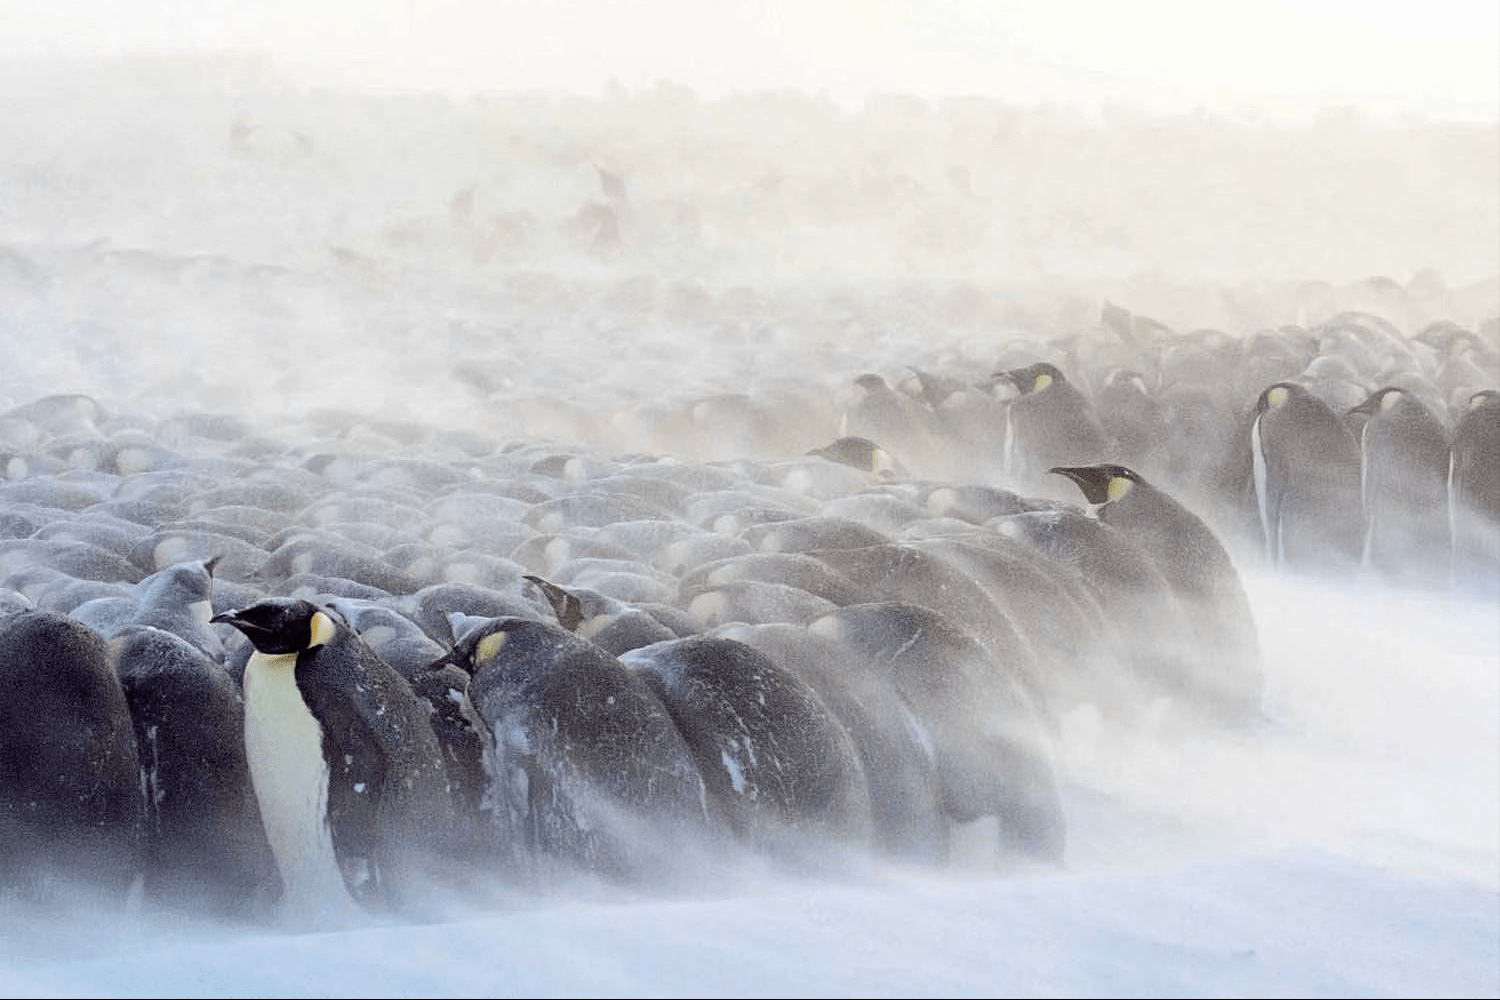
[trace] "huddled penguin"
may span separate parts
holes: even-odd
[[[752,647],[732,639],[704,635],[655,644],[626,653],[620,661],[649,680],[693,751],[715,812],[746,843],[789,860],[801,860],[807,850],[831,844],[867,848],[872,834],[869,792],[852,738],[814,690],[806,683]]]
[[[869,438],[857,436],[845,436],[823,446],[809,450],[808,454],[827,459],[876,476],[889,477],[895,475],[904,475],[904,470],[882,447]]]
[[[517,875],[549,874],[557,865],[616,881],[671,877],[692,854],[704,852],[714,838],[703,781],[694,758],[665,707],[642,678],[600,648],[554,624],[518,617],[465,622],[451,659],[472,675],[469,695],[486,728],[492,762],[490,800],[494,803],[496,835],[512,852]]]
[[[587,589],[566,589],[540,577],[529,575],[524,578],[537,587],[552,606],[558,622],[564,629],[590,641],[612,655],[621,655],[629,650],[678,637],[676,632],[644,610]]]
[[[1500,390],[1485,390],[1473,394],[1453,433],[1448,480],[1450,513],[1454,551],[1454,576],[1458,583],[1476,583],[1492,591],[1500,586]]]
[[[1166,441],[1168,428],[1161,404],[1140,372],[1122,367],[1110,371],[1099,385],[1093,401],[1107,439],[1107,455],[1114,460],[1139,468],[1154,460],[1156,450]],[[1104,452],[1096,458],[1106,457]]]
[[[1447,503],[1450,444],[1443,425],[1413,393],[1389,385],[1377,390],[1348,413],[1365,419],[1360,434],[1363,504],[1365,520],[1363,563],[1384,576],[1410,581],[1434,583],[1445,579],[1449,571],[1451,542]]]
[[[441,751],[428,719],[428,710],[403,678],[368,649],[336,614],[302,599],[270,599],[249,607],[216,615],[212,621],[232,624],[254,647],[244,672],[245,742],[251,778],[284,887],[283,908],[292,919],[318,918],[348,920],[364,909],[412,914],[424,913],[440,857],[452,846],[453,818]]]
[[[1362,531],[1359,447],[1348,427],[1324,402],[1296,382],[1279,382],[1265,388],[1259,396],[1250,430],[1251,476],[1267,561],[1272,565],[1348,574],[1358,565],[1362,550]]]
[[[130,625],[155,627],[177,635],[201,651],[212,661],[222,662],[225,652],[222,639],[212,626],[213,573],[217,560],[211,558],[171,565],[143,579],[135,588],[137,610],[130,620]]]
[[[28,610],[0,616],[0,892],[42,899],[64,898],[75,891],[108,903],[123,904],[143,867],[145,804],[141,789],[136,740],[126,697],[103,640],[84,625],[50,611]]]
[[[152,626],[132,626],[108,644],[131,712],[138,747],[141,785],[146,794],[147,844],[143,888],[148,899],[163,907],[220,918],[257,919],[269,916],[280,891],[280,879],[262,823],[248,768],[244,735],[244,708],[239,688],[226,670],[182,637]]]
[[[915,399],[893,388],[885,378],[877,373],[867,372],[856,378],[850,391],[850,399],[840,419],[839,436],[865,439],[880,443],[899,455],[912,456],[912,460],[930,453],[933,440],[933,421],[931,412]]]
[[[748,625],[737,624],[724,627],[715,634],[749,644],[810,685],[847,730],[858,752],[869,794],[874,848],[884,855],[915,862],[942,863],[950,856],[948,821],[941,809],[941,788],[930,742],[923,738],[920,721],[897,689],[854,650],[828,637],[815,634],[804,627],[786,624]]]
[[[997,373],[1009,379],[1021,395],[1010,404],[1006,467],[1014,481],[1031,486],[1042,480],[1047,469],[1053,466],[1094,462],[1105,458],[1108,441],[1090,399],[1051,362],[1039,362],[1026,367]]]
[[[1259,716],[1263,682],[1258,632],[1237,568],[1215,534],[1195,513],[1127,467],[1110,463],[1082,467],[1057,467],[1050,470],[1075,482],[1101,521],[1120,531],[1153,561],[1185,610],[1197,646],[1183,660],[1201,665],[1191,678],[1194,689],[1186,693],[1215,712],[1240,722]]]
[[[932,748],[943,813],[952,823],[962,825],[988,817],[997,823],[996,858],[1007,863],[1018,861],[1056,862],[1063,859],[1065,824],[1051,753],[1046,711],[1005,666],[996,663],[982,644],[941,614],[921,606],[897,601],[843,607],[810,626],[815,635],[835,640],[865,659],[867,670],[890,683],[910,707],[924,743]]]

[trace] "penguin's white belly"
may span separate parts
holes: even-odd
[[[1280,529],[1279,520],[1274,533],[1270,520],[1268,479],[1267,466],[1260,433],[1261,416],[1257,416],[1251,428],[1252,471],[1259,518],[1263,533],[1267,561],[1274,565],[1279,563],[1279,552]]]
[[[253,653],[245,670],[245,738],[248,763],[264,826],[284,883],[284,907],[305,913],[312,909],[347,909],[352,905],[338,865],[327,817],[329,771],[322,752],[322,728],[305,705],[297,688],[294,674],[295,654],[274,655]]]

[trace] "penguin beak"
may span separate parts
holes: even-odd
[[[1065,476],[1074,482],[1080,488],[1089,504],[1101,504],[1109,501],[1109,485],[1112,475],[1105,470],[1095,467],[1052,467],[1048,472]]]
[[[270,631],[244,615],[243,610],[232,610],[211,616],[210,622],[214,624],[227,624],[232,626],[247,638],[253,647],[265,653],[274,641]]]
[[[1024,378],[1022,373],[1015,371],[1002,371],[993,372],[991,378],[994,383],[1005,382],[1014,387],[1019,395],[1025,395],[1032,387],[1030,381]]]
[[[1377,396],[1372,395],[1360,404],[1351,408],[1347,411],[1347,415],[1351,416],[1356,415],[1373,416],[1376,412],[1379,405],[1379,400]]]
[[[554,584],[540,577],[532,575],[525,575],[524,579],[530,582],[542,592],[551,605],[560,625],[570,632],[576,632],[584,617],[581,608],[581,603],[577,596]]]

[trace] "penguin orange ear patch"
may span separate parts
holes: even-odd
[[[336,626],[332,617],[322,611],[317,611],[312,616],[309,623],[310,635],[308,645],[309,649],[324,645],[333,639],[336,633]]]
[[[1107,490],[1107,496],[1110,501],[1118,501],[1128,494],[1134,484],[1130,479],[1124,476],[1114,476],[1109,479]]]
[[[1043,373],[1039,373],[1035,378],[1033,389],[1038,390],[1044,389],[1052,384],[1054,378],[1049,374]]]
[[[1278,407],[1284,404],[1287,400],[1289,396],[1288,390],[1283,387],[1278,386],[1270,390],[1267,394],[1267,400],[1270,406]]]
[[[474,662],[476,667],[489,662],[495,658],[506,641],[507,633],[502,631],[497,631],[483,637],[476,645],[474,653]]]

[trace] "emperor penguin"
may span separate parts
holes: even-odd
[[[810,450],[807,454],[820,457],[884,478],[900,475],[904,475],[904,468],[875,442],[868,438],[857,436],[845,436],[821,447]]]
[[[1455,576],[1462,582],[1480,582],[1492,589],[1500,585],[1500,391],[1484,390],[1471,395],[1467,409],[1460,417],[1453,432],[1448,480],[1450,517],[1453,535]]]
[[[428,719],[428,710],[400,675],[365,646],[337,613],[306,600],[276,598],[214,616],[212,621],[234,625],[254,648],[244,672],[245,746],[252,783],[284,888],[282,905],[292,920],[348,922],[365,910],[418,912],[424,900],[416,897],[422,874],[439,856],[452,832],[451,806],[441,750]]]
[[[521,873],[549,874],[556,864],[620,882],[671,874],[687,857],[706,851],[715,839],[703,776],[668,710],[645,681],[605,651],[556,624],[510,616],[455,624],[458,638],[450,660],[472,676],[468,692],[485,728],[495,835],[508,847]]]
[[[137,745],[126,696],[103,639],[82,624],[52,611],[6,609],[0,612],[0,812],[0,896],[14,891],[43,899],[67,888],[95,894],[98,902],[125,904],[144,862],[146,812],[139,774]]]
[[[1181,603],[1201,654],[1211,654],[1212,667],[1198,671],[1193,690],[1216,713],[1235,720],[1250,720],[1259,715],[1263,684],[1258,634],[1248,598],[1233,560],[1212,530],[1193,512],[1127,466],[1107,463],[1081,467],[1055,467],[1049,471],[1070,478],[1081,490],[1100,521],[1121,532],[1154,562]],[[1210,657],[1192,656],[1187,661],[1204,664]]]
[[[619,656],[631,649],[677,638],[677,634],[649,613],[627,603],[585,588],[565,589],[541,577],[528,575],[524,578],[536,587],[552,606],[559,625],[568,631],[588,640],[612,655]]]
[[[1006,468],[1013,480],[1033,485],[1049,466],[1099,461],[1106,457],[1107,439],[1090,399],[1051,362],[1039,362],[1026,367],[998,373],[1012,382],[1021,395],[1010,404],[1006,451]]]
[[[746,643],[716,635],[697,635],[634,649],[620,658],[624,665],[644,679],[664,704],[698,764],[710,808],[743,843],[788,860],[807,859],[806,851],[830,842],[864,849],[874,836],[870,798],[857,747],[844,725],[809,684]]]
[[[166,907],[215,917],[258,919],[268,915],[280,891],[274,859],[264,832],[247,768],[242,694],[228,671],[183,637],[153,626],[129,625],[108,644],[129,708],[139,752],[140,785],[146,793],[146,847],[143,888],[146,898]]]
[[[1250,429],[1252,479],[1267,560],[1271,565],[1339,572],[1352,571],[1358,564],[1362,548],[1359,447],[1351,431],[1326,403],[1296,382],[1276,382],[1261,391]]]
[[[896,389],[880,374],[868,372],[856,377],[849,392],[850,400],[840,418],[838,430],[840,437],[859,437],[878,442],[902,455],[916,457],[929,455],[934,438],[934,422],[932,412],[916,399]]]
[[[1447,507],[1449,443],[1447,430],[1414,394],[1389,385],[1374,392],[1348,413],[1365,418],[1360,434],[1362,496],[1365,521],[1363,564],[1382,575],[1419,582],[1434,582],[1447,573],[1451,543]]]

